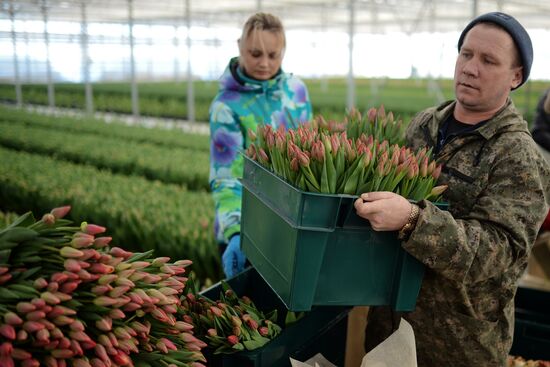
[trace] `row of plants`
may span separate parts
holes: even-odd
[[[403,79],[368,79],[356,78],[355,83],[356,106],[363,112],[371,107],[383,104],[390,110],[407,120],[420,110],[438,103],[438,97],[429,87],[435,83],[440,90],[440,96],[446,99],[453,99],[453,80]],[[140,113],[145,115],[180,118],[186,118],[187,90],[186,83],[162,82],[139,82]],[[327,118],[342,119],[345,113],[347,90],[346,80],[341,78],[332,78],[328,79],[306,79],[315,114],[321,114]],[[99,111],[107,111],[131,113],[130,83],[93,83],[95,109]],[[511,93],[516,105],[528,121],[532,122],[536,103],[548,85],[543,81],[528,81],[525,86]],[[208,108],[217,91],[217,81],[194,81],[195,113],[197,121],[208,121]],[[57,106],[85,109],[84,84],[65,84],[55,85]],[[25,103],[48,105],[47,87],[42,84],[29,84],[23,86],[23,96]],[[13,85],[0,83],[0,100],[14,102],[16,97]]]
[[[114,241],[106,227],[84,221],[78,225],[65,218],[71,210],[70,205],[53,209],[36,220],[30,211],[17,218],[5,228],[0,227],[0,365],[33,367],[46,366],[102,367],[119,366],[154,367],[203,367],[209,362],[204,355],[219,354],[231,354],[244,350],[256,350],[278,336],[282,329],[276,323],[277,309],[265,316],[246,295],[238,296],[227,283],[222,282],[219,299],[211,300],[197,292],[193,273],[188,272],[193,262],[187,259],[172,260],[165,256],[155,257],[152,250],[140,253],[125,250]]]
[[[50,156],[75,163],[86,164],[117,173],[132,175],[139,175],[151,180],[157,180],[168,183],[182,184],[192,190],[209,190],[208,179],[209,156],[207,152],[187,149],[165,147],[142,142],[127,141],[119,137],[109,137],[69,131],[55,130],[35,125],[28,125],[10,121],[0,121],[0,145],[12,149]]]
[[[70,117],[50,116],[31,112],[0,105],[0,115],[2,120],[47,128],[86,134],[92,134],[104,137],[115,137],[124,139],[125,141],[144,142],[161,146],[175,148],[191,149],[197,151],[209,152],[209,137],[206,135],[185,133],[177,129],[165,129],[159,127],[155,128],[140,126],[139,123],[130,126],[122,123],[116,122],[109,123],[99,119]]]
[[[199,278],[203,281],[207,279],[216,280],[222,277],[218,250],[213,238],[213,203],[209,193],[189,191],[180,185],[166,184],[156,181],[150,181],[140,177],[118,175],[92,167],[59,161],[49,157],[0,148],[0,202],[3,210],[21,213],[30,210],[34,212],[44,212],[49,208],[63,204],[74,205],[70,218],[77,222],[87,219],[97,223],[104,223],[113,229],[112,236],[118,242],[127,244],[129,251],[145,251],[154,248],[156,255],[177,258],[188,258],[200,265],[195,269]]]

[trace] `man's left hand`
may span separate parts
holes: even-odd
[[[355,202],[354,206],[358,215],[363,218],[367,219],[370,223],[373,229],[377,231],[389,231],[400,230],[407,222],[411,212],[411,203],[405,198],[397,194],[390,192],[371,192],[362,194]]]

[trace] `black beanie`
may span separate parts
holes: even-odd
[[[497,24],[510,34],[519,52],[523,68],[523,78],[521,83],[514,89],[518,88],[527,81],[531,69],[533,58],[533,49],[531,40],[525,28],[513,17],[507,14],[499,12],[492,12],[477,17],[470,22],[461,33],[458,43],[458,50],[460,50],[465,37],[469,30],[477,24],[481,22],[488,22]]]

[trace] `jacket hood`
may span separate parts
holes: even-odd
[[[278,84],[286,77],[281,68],[278,73],[271,79],[264,81],[255,80],[245,75],[238,64],[238,57],[234,57],[230,61],[220,79],[219,85],[220,91],[229,91],[254,93],[255,92],[274,91],[278,89]]]

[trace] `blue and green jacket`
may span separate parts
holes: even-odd
[[[248,130],[256,131],[258,124],[266,123],[277,129],[281,125],[289,128],[312,119],[312,110],[306,85],[298,78],[280,70],[274,78],[266,81],[259,81],[246,76],[238,64],[238,58],[232,58],[221,79],[218,93],[211,104],[209,112],[211,145],[209,181],[215,205],[215,226],[216,238],[219,243],[227,243],[232,236],[240,231],[242,186],[239,180],[243,174],[243,158],[241,153],[250,145]]]

